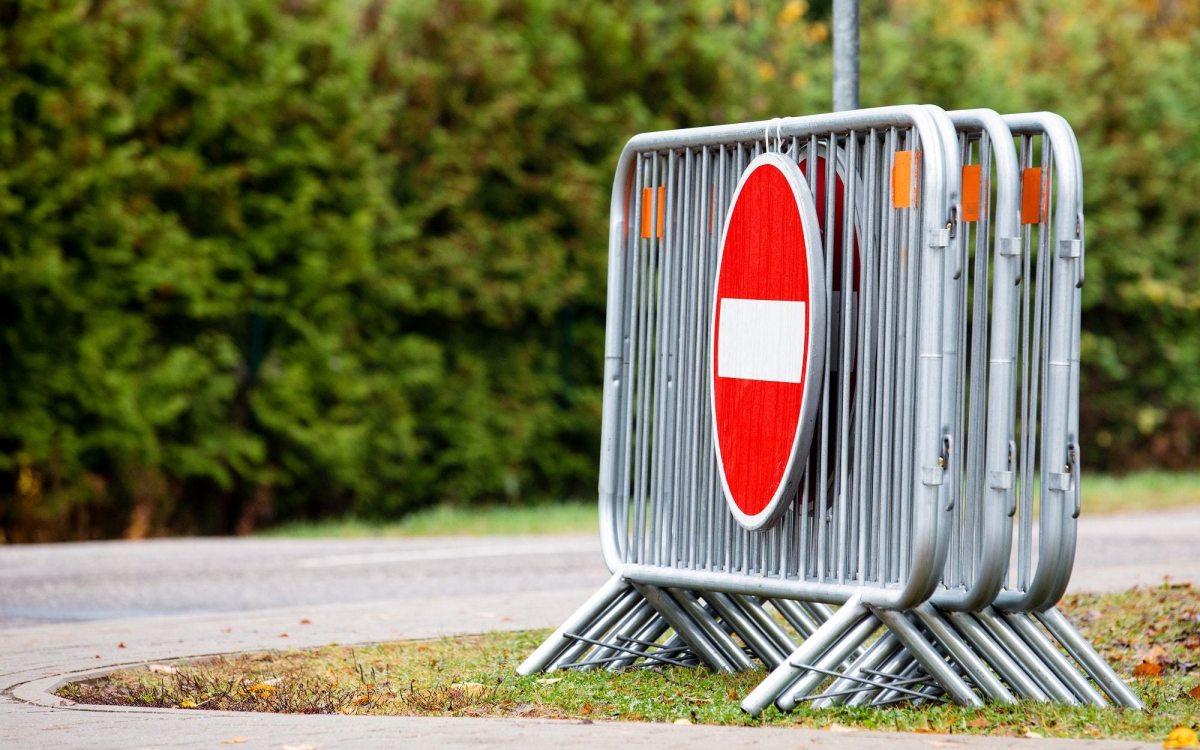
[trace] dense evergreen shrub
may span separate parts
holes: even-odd
[[[609,180],[623,140],[642,130],[827,110],[829,75],[828,4],[568,2],[548,0],[0,0],[0,526],[9,540],[248,530],[271,520],[341,514],[388,518],[442,499],[462,503],[592,495],[598,439]],[[1200,216],[1200,91],[1190,63],[1200,57],[1196,3],[1063,3],[912,0],[864,7],[864,105],[923,99],[951,106],[1056,109],[1075,122],[1084,151],[1089,217],[1089,278],[1085,301],[1085,456],[1095,467],[1195,463],[1200,381],[1200,275],[1194,250]]]

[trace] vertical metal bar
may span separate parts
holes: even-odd
[[[876,450],[879,461],[874,473],[878,480],[876,499],[879,511],[873,515],[881,519],[877,533],[878,543],[879,582],[884,585],[896,582],[892,572],[892,512],[898,483],[893,468],[897,426],[894,422],[893,396],[895,388],[893,369],[897,339],[895,291],[898,274],[895,269],[899,254],[897,250],[898,209],[894,208],[894,202],[889,200],[885,207],[886,217],[882,255],[884,292],[881,340],[883,344],[882,375],[877,379],[880,409],[876,432]],[[889,127],[885,148],[887,156],[884,180],[890,180],[895,167],[895,155],[897,148],[897,130]]]
[[[673,567],[679,566],[684,551],[679,546],[687,541],[683,531],[683,522],[688,516],[689,494],[687,490],[688,469],[691,464],[685,452],[690,432],[690,416],[697,411],[689,404],[690,389],[689,366],[691,362],[690,332],[692,302],[690,268],[694,254],[692,231],[694,196],[694,174],[692,149],[685,149],[682,162],[683,181],[678,193],[683,193],[674,213],[677,239],[675,243],[676,265],[676,300],[675,327],[673,333],[674,361],[672,377],[674,382],[674,408],[670,428],[673,453],[671,460],[672,491],[667,509],[668,518],[665,545],[667,549],[665,563]]]
[[[1028,587],[1032,563],[1033,487],[1035,472],[1033,442],[1036,433],[1031,402],[1035,395],[1031,372],[1031,358],[1036,350],[1036,345],[1031,344],[1031,311],[1036,279],[1031,274],[1033,261],[1032,244],[1032,225],[1023,225],[1022,230],[1023,259],[1021,320],[1021,385],[1020,428],[1021,432],[1020,473],[1019,549],[1017,587],[1023,591]],[[1021,138],[1021,166],[1026,169],[1032,166],[1032,137],[1024,134]]]
[[[663,554],[662,544],[667,534],[662,533],[665,508],[670,488],[665,480],[667,446],[671,440],[669,398],[670,379],[674,297],[672,285],[676,253],[671,246],[677,234],[671,224],[672,213],[677,202],[675,198],[677,159],[675,149],[668,149],[666,159],[666,173],[663,180],[665,206],[661,210],[664,226],[656,227],[653,234],[662,236],[658,241],[658,293],[655,338],[655,352],[653,396],[654,404],[651,455],[651,521],[648,531],[649,558],[655,565],[661,565]]]
[[[858,0],[833,0],[833,111],[839,111],[859,109],[859,33]]]
[[[629,560],[631,508],[633,473],[633,455],[636,442],[634,430],[634,417],[637,394],[636,375],[640,360],[641,287],[643,283],[642,264],[642,248],[639,236],[644,180],[644,156],[640,153],[636,157],[635,177],[632,186],[632,212],[627,221],[628,226],[627,249],[631,270],[627,295],[628,312],[625,317],[627,325],[622,346],[623,359],[622,380],[622,445],[623,467],[619,480],[620,492],[620,506],[614,510],[618,516],[622,542],[621,547],[625,562]]]
[[[858,517],[858,581],[864,584],[869,580],[869,554],[874,517],[868,511],[874,507],[871,498],[873,483],[873,443],[869,429],[873,416],[875,340],[873,335],[876,322],[875,312],[878,304],[875,285],[878,259],[878,247],[875,235],[879,200],[877,130],[871,128],[863,145],[866,151],[865,188],[865,220],[864,235],[861,239],[862,259],[862,277],[859,304],[861,321],[859,334],[856,391],[857,401],[854,454],[856,458],[856,499]]]
[[[839,410],[836,464],[837,468],[837,506],[838,522],[837,581],[843,584],[846,579],[849,553],[847,524],[853,521],[853,517],[848,517],[849,494],[848,489],[849,480],[848,471],[851,458],[849,448],[851,416],[851,385],[854,333],[857,312],[853,295],[855,260],[854,223],[857,177],[857,136],[852,132],[846,138],[846,159],[844,183],[841,260],[842,264],[840,336],[841,362],[838,392]],[[831,194],[836,200],[836,189]]]

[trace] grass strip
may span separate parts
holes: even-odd
[[[1061,605],[1067,615],[1131,684],[1150,709],[1144,712],[1115,708],[1076,707],[1028,702],[972,709],[949,705],[814,710],[805,706],[785,715],[772,707],[756,719],[740,711],[739,702],[764,676],[761,671],[727,675],[696,669],[671,667],[609,672],[570,672],[520,677],[513,670],[549,631],[511,632],[431,640],[260,653],[116,672],[105,678],[63,686],[58,695],[82,703],[149,707],[311,713],[548,718],[571,720],[624,720],[742,725],[769,725],[1026,736],[1138,739],[1160,742],[1177,726],[1200,728],[1200,597],[1191,585],[1177,584],[1113,594],[1068,596]]]
[[[290,523],[262,532],[262,536],[290,538],[340,538],[468,535],[473,536],[494,535],[580,533],[595,532],[598,527],[598,515],[596,502],[569,501],[560,503],[523,506],[493,506],[467,507],[440,505],[415,512],[394,523],[351,519]]]
[[[324,521],[287,523],[262,532],[263,536],[291,538],[331,538],[398,537],[451,535],[495,535],[581,533],[594,533],[598,526],[597,507],[595,501],[576,501],[511,506],[503,505],[464,507],[445,504],[417,511],[391,523],[350,518]],[[1082,506],[1087,515],[1146,511],[1200,505],[1200,472],[1176,472],[1146,471],[1119,477],[1087,473],[1084,478]]]

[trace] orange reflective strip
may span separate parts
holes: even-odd
[[[651,238],[652,224],[651,204],[653,193],[652,188],[644,188],[642,192],[641,209],[641,238],[646,239]]]
[[[962,218],[964,222],[976,222],[980,221],[982,198],[982,172],[981,165],[965,165],[962,170]]]
[[[898,208],[914,208],[917,204],[917,184],[919,173],[919,152],[907,150],[896,152],[892,175],[893,207]]]
[[[665,187],[658,187],[657,192],[657,221],[656,234],[657,238],[662,239],[663,235],[664,211],[665,200],[664,199]]]
[[[1042,209],[1044,205],[1042,195],[1042,170],[1038,167],[1025,168],[1022,175],[1021,224],[1038,224],[1041,220]]]

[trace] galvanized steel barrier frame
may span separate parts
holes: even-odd
[[[784,711],[805,700],[824,705],[951,699],[966,704],[1025,698],[1105,704],[1096,684],[1118,704],[1140,706],[1139,701],[1054,607],[1069,580],[1079,508],[1078,439],[1079,288],[1083,280],[1082,174],[1073,132],[1062,118],[1045,112],[1001,117],[988,109],[946,113],[935,107],[908,106],[651,134],[631,138],[622,155],[613,188],[600,494],[602,547],[613,578],[521,666],[522,674],[546,668],[625,668],[634,664],[706,664],[717,669],[745,669],[757,658],[774,670],[742,703],[754,714],[773,701]],[[815,443],[807,474],[825,478],[832,467],[845,489],[849,422],[870,410],[871,389],[858,389],[873,345],[871,316],[900,313],[874,301],[872,281],[884,280],[882,249],[918,248],[919,285],[907,290],[919,298],[919,363],[902,362],[879,378],[915,377],[920,404],[906,414],[925,453],[900,489],[927,501],[913,524],[919,538],[908,577],[868,579],[869,556],[859,536],[856,567],[847,552],[847,520],[864,527],[863,484],[853,513],[843,493],[837,500],[836,539],[819,532],[792,569],[787,541],[743,533],[737,548],[698,549],[695,494],[682,500],[688,523],[673,522],[656,539],[651,532],[675,513],[672,481],[687,490],[708,486],[707,541],[720,541],[712,526],[723,507],[713,485],[679,472],[662,480],[645,472],[679,463],[681,450],[711,462],[694,413],[683,429],[692,442],[655,466],[640,444],[638,499],[630,506],[630,429],[638,396],[640,441],[678,430],[669,407],[649,411],[646,390],[654,373],[657,395],[678,393],[681,374],[695,404],[706,387],[696,373],[705,354],[703,302],[712,281],[714,239],[703,239],[703,259],[671,260],[684,248],[676,223],[700,243],[706,219],[712,236],[745,161],[772,145],[805,162],[810,191],[818,179],[812,167],[824,157],[826,291],[832,291],[835,235],[841,229],[840,331],[826,330],[852,345],[834,346],[824,370],[821,440]],[[880,202],[899,144],[921,153],[921,217],[904,224]],[[626,312],[636,320],[646,278],[671,292],[681,277],[698,289],[671,310],[663,329],[663,302],[627,329]],[[835,520],[827,486],[810,478],[782,528],[819,503],[820,519]],[[978,169],[986,208],[968,221],[958,196],[960,165]],[[1036,566],[1032,547],[1034,474],[1040,477],[1042,505]],[[834,227],[837,179],[845,178],[841,227]],[[768,603],[791,626],[800,646],[764,608]],[[857,324],[848,291],[860,283]],[[907,553],[880,542],[881,554],[904,558]],[[697,345],[671,349],[681,331]],[[1018,542],[1015,571],[1008,571],[1014,533]],[[1031,221],[1029,188],[1040,186]],[[698,189],[712,185],[707,212]],[[685,174],[682,186],[665,176]],[[836,613],[819,602],[843,605]],[[836,544],[836,563],[825,557]]]
[[[638,135],[629,141],[621,157],[614,182],[610,243],[609,287],[600,486],[601,539],[607,565],[632,580],[663,586],[679,586],[747,595],[767,595],[839,603],[859,593],[872,604],[904,609],[925,600],[938,586],[948,538],[948,487],[944,484],[947,426],[942,422],[953,392],[944,381],[943,292],[949,271],[946,258],[958,197],[957,157],[952,126],[939,108],[906,106]],[[625,251],[641,209],[641,191],[632,187],[638,153],[668,152],[669,163],[678,149],[719,149],[731,144],[751,145],[774,139],[808,149],[809,163],[817,163],[817,139],[832,141],[855,130],[873,132],[887,159],[896,149],[897,129],[909,129],[907,150],[920,150],[920,222],[879,228],[886,232],[907,232],[909,247],[919,247],[919,279],[909,278],[909,300],[919,292],[921,304],[916,329],[916,366],[905,370],[905,377],[915,377],[911,432],[919,442],[911,463],[904,462],[899,512],[912,514],[913,548],[908,551],[906,534],[897,533],[899,548],[888,552],[897,560],[890,573],[909,566],[902,585],[864,586],[844,583],[846,570],[825,570],[824,535],[816,536],[815,582],[770,571],[751,577],[746,570],[720,572],[711,563],[701,570],[647,562],[642,550],[632,550],[621,541],[621,514],[629,508],[618,495],[620,482],[629,480],[626,434],[632,419],[630,359],[625,306],[629,293]],[[763,539],[738,530],[731,535],[745,562],[749,548],[757,554]],[[635,535],[641,535],[645,506],[633,507]],[[821,515],[830,507],[825,486],[816,486]],[[826,185],[835,184],[835,160],[826,159]],[[846,180],[848,202],[854,206],[855,179]],[[845,212],[843,237],[852,236],[850,212]],[[828,466],[828,443],[823,444],[817,462]],[[833,223],[833,201],[826,201],[827,226]],[[665,193],[668,222],[673,208],[672,193]],[[879,175],[890,174],[891,163],[877,165]],[[846,150],[857,149],[857,138],[850,138]],[[838,503],[838,514],[844,513],[845,503]],[[714,220],[724,221],[722,209]]]

